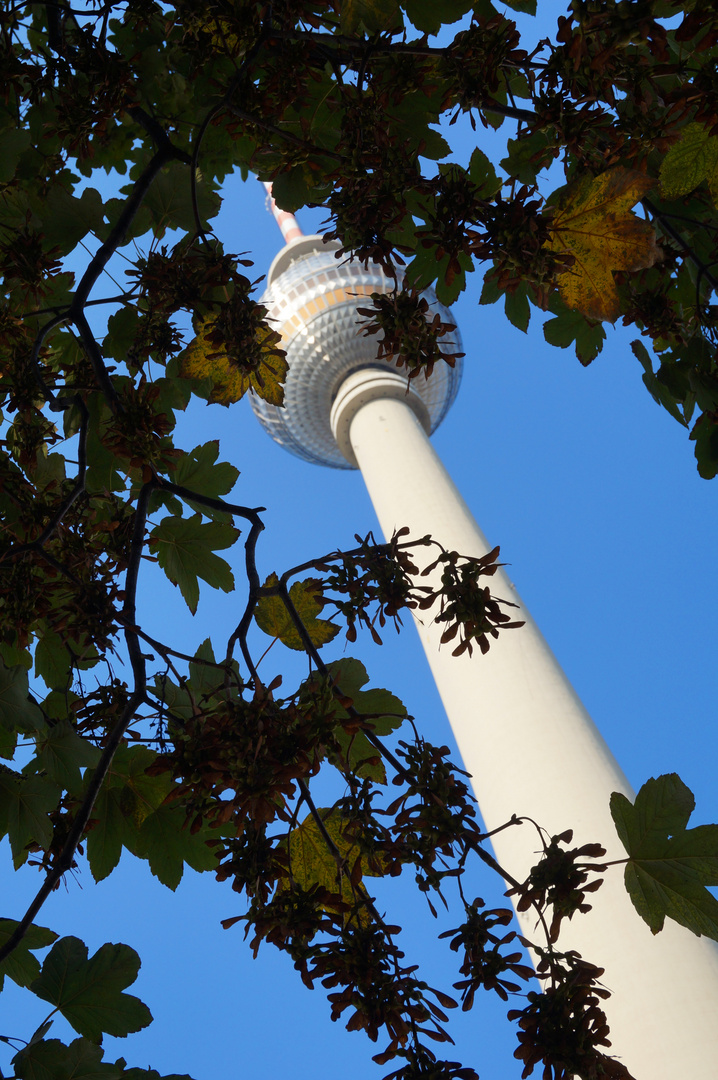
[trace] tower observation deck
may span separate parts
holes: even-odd
[[[389,292],[394,284],[377,265],[363,268],[358,263],[340,262],[336,259],[337,244],[324,244],[322,236],[295,236],[275,258],[269,270],[267,288],[262,299],[273,327],[280,333],[289,363],[284,408],[273,407],[257,396],[252,397],[253,410],[271,437],[292,453],[315,464],[347,469],[359,467],[353,457],[341,451],[331,430],[330,413],[341,386],[349,375],[365,369],[396,373],[387,361],[376,360],[376,338],[361,333],[361,320],[356,308],[366,304],[372,292]],[[441,423],[456,396],[461,377],[461,359],[452,367],[445,363],[436,368],[430,380],[414,379],[407,399],[430,435]],[[429,289],[425,295],[432,311],[437,312],[445,323],[451,321],[450,314]],[[457,331],[446,337],[446,350],[460,351],[461,342]],[[395,376],[397,396],[407,397],[407,379]]]
[[[339,468],[360,468],[385,537],[406,525],[414,538],[430,534],[447,549],[479,558],[491,548],[427,438],[446,415],[458,389],[461,366],[437,365],[430,379],[407,380],[388,364],[376,360],[376,339],[358,334],[356,307],[365,304],[369,294],[390,287],[380,268],[341,263],[319,236],[302,237],[293,217],[272,207],[288,244],[273,261],[264,302],[281,335],[289,365],[283,410],[253,398],[253,407],[265,429],[281,445],[307,461]],[[631,787],[505,573],[500,569],[492,580],[492,593],[518,604],[525,627],[501,635],[487,655],[455,656],[440,641],[443,626],[433,621],[432,613],[420,612],[415,624],[488,830],[495,830],[516,815],[536,820],[552,836],[572,827],[574,845],[602,842],[609,861],[626,859],[609,813],[609,797],[616,790],[633,799]],[[612,1051],[638,1080],[716,1080],[718,1069],[718,947],[672,922],[655,938],[632,907],[620,866],[609,869],[588,913],[563,924],[559,948],[578,950],[586,960],[606,968],[603,981],[612,992],[604,1007],[611,1029]],[[530,825],[502,830],[492,839],[499,863],[522,881],[537,860],[537,837]],[[535,928],[528,913],[518,914],[525,935],[532,939]],[[455,321],[432,299],[444,322]],[[461,347],[457,334],[448,348]]]

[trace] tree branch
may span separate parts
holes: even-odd
[[[38,912],[63,875],[71,868],[75,854],[92,812],[96,800],[126,731],[145,696],[146,684],[146,670],[137,634],[127,626],[124,631],[134,677],[133,691],[109,736],[62,849],[41,887],[19,923],[4,945],[0,949],[0,963],[6,959],[23,939]],[[149,497],[155,486],[153,481],[144,486],[139,496],[125,586],[125,601],[123,611],[129,625],[134,625],[138,576],[144,541],[144,535]]]

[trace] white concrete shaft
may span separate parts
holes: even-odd
[[[531,816],[552,835],[573,827],[575,844],[599,841],[609,850],[608,859],[625,857],[609,814],[609,794],[618,789],[632,798],[631,788],[523,604],[517,617],[526,620],[526,627],[501,633],[487,655],[452,657],[452,645],[438,647],[443,627],[432,622],[431,613],[421,613],[418,631],[488,829],[499,826],[514,814]],[[559,947],[577,949],[586,959],[605,968],[603,981],[613,994],[605,1006],[612,1032],[612,1050],[639,1080],[713,1080],[718,1077],[718,948],[672,922],[655,938],[635,912],[623,886],[621,867],[612,867],[598,893],[588,896],[594,910],[563,924]],[[342,425],[341,411],[354,412],[350,428],[351,443],[385,536],[406,525],[417,538],[429,533],[448,549],[476,557],[491,549],[435,452],[411,407],[395,397],[376,397],[353,410],[351,388],[342,386],[343,409],[334,408],[333,425]],[[540,846],[533,826],[525,824],[498,833],[493,842],[498,861],[518,879],[525,879]],[[495,595],[520,604],[518,594],[503,571],[486,580]],[[522,917],[526,935],[540,941],[533,920]],[[350,377],[360,395],[362,372]]]

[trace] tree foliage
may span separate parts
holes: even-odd
[[[414,379],[457,357],[441,346],[449,325],[426,319],[425,288],[451,304],[479,264],[485,271],[481,303],[503,302],[508,320],[525,331],[533,309],[550,312],[544,336],[590,364],[601,351],[606,320],[636,327],[635,349],[649,393],[690,433],[702,477],[718,472],[716,248],[718,18],[711,5],[674,0],[572,1],[552,41],[522,43],[515,21],[487,0],[226,0],[15,2],[0,10],[3,94],[0,100],[1,470],[0,833],[9,837],[14,865],[36,864],[44,879],[29,909],[0,920],[0,972],[60,1012],[80,1036],[67,1046],[40,1028],[13,1058],[17,1080],[157,1077],[154,1072],[102,1061],[101,1034],[125,1035],[150,1023],[148,1007],[126,992],[140,961],[126,944],[104,944],[91,959],[79,938],[57,936],[34,921],[64,875],[87,862],[96,881],[111,874],[125,846],[171,889],[187,865],[228,882],[246,903],[241,915],[255,952],[265,940],[288,953],[305,983],[328,988],[332,1017],[382,1043],[375,1060],[392,1068],[387,1080],[474,1078],[471,1067],[436,1056],[455,999],[423,982],[371,898],[371,878],[411,873],[431,905],[456,885],[464,921],[451,933],[463,1008],[472,1008],[482,988],[514,1000],[524,1074],[628,1077],[610,1056],[599,967],[555,947],[563,918],[580,917],[605,868],[598,843],[570,849],[571,833],[541,838],[544,855],[525,883],[512,880],[490,853],[463,775],[407,721],[404,705],[389,691],[375,688],[357,660],[324,661],[319,651],[342,629],[351,643],[363,628],[375,639],[409,610],[434,608],[455,651],[487,650],[499,633],[520,633],[507,604],[489,590],[499,550],[477,560],[432,545],[443,583],[432,592],[412,560],[429,538],[366,539],[260,582],[254,558],[263,527],[261,510],[227,501],[239,473],[212,441],[186,451],[172,437],[177,417],[196,398],[229,405],[249,392],[281,405],[287,363],[243,258],[227,252],[213,228],[230,173],[271,181],[280,207],[322,206],[343,254],[382,265],[394,287],[361,311],[379,352]],[[656,932],[667,916],[715,938],[716,825],[686,830],[691,798],[675,777],[646,784],[633,807],[617,795],[612,810],[627,852],[626,883],[640,913]],[[209,639],[188,656],[163,639],[169,628],[138,625],[137,583],[149,572],[163,572],[195,613],[201,586],[242,595],[243,613],[218,658]],[[509,913],[464,897],[460,879],[469,858],[502,876],[521,908],[534,908],[546,933],[535,943],[503,932]],[[259,676],[252,622],[309,661],[309,675],[282,698],[279,677]],[[477,131],[506,131],[505,153],[453,160],[448,138],[460,116]],[[331,807],[316,807],[311,782],[326,771],[337,775],[343,793]],[[108,297],[105,272],[121,254],[131,283]],[[245,575],[239,583],[223,553],[238,546],[242,527]],[[540,987],[520,996],[532,974],[518,945],[535,950]],[[536,0],[508,0],[508,8],[532,15]],[[130,676],[118,678],[112,660],[125,657]]]

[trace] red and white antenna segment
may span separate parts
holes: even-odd
[[[286,244],[304,235],[294,215],[289,212],[281,210],[277,205],[272,195],[272,184],[264,181],[264,185],[267,192],[269,203],[269,207],[282,233],[284,240]]]

